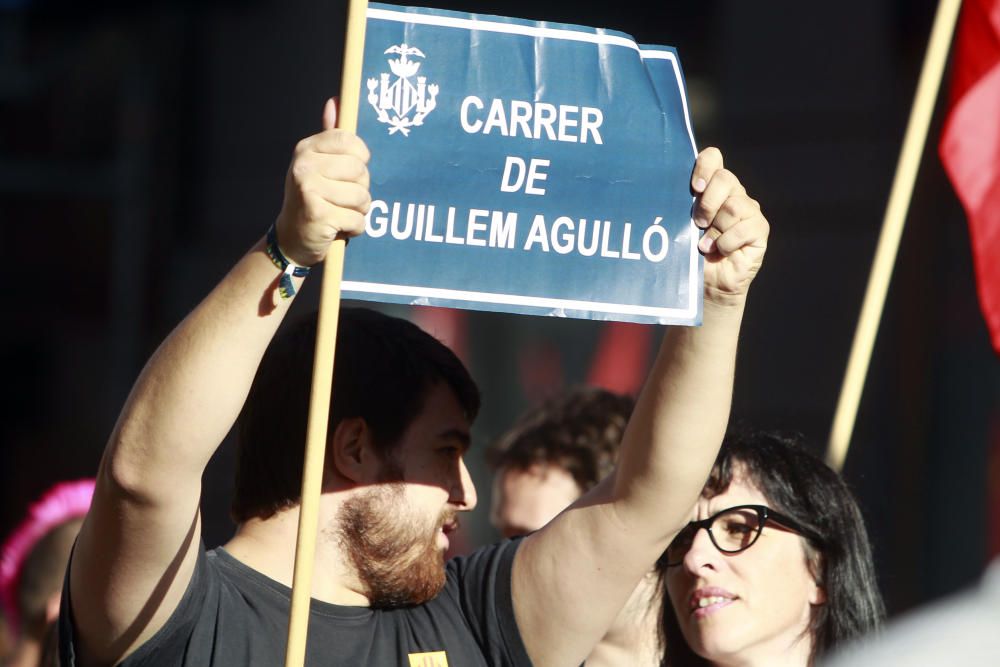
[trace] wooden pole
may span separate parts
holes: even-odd
[[[338,239],[331,244],[324,263],[306,441],[301,498],[285,666],[300,667],[304,666],[318,523],[318,514],[322,484],[334,366],[334,356],[339,314],[341,283],[344,261],[345,241]],[[356,133],[360,96],[367,7],[367,0],[350,0],[349,4],[337,126],[341,129]]]
[[[847,455],[868,368],[914,186],[960,7],[962,0],[940,0],[936,15],[885,214],[882,228],[831,431],[826,457],[827,463],[836,470],[841,470]]]

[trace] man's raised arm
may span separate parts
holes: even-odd
[[[200,541],[199,504],[203,469],[240,412],[259,363],[291,300],[278,298],[276,288],[280,272],[266,254],[264,239],[256,244],[154,353],[134,386],[102,457],[94,500],[76,546],[70,572],[70,592],[79,662],[85,664],[112,664],[132,652],[161,628],[179,602],[192,576]],[[360,233],[369,202],[366,146],[355,135],[334,129],[336,111],[331,101],[324,112],[324,131],[298,143],[286,180],[284,205],[276,223],[279,247],[294,263],[310,266],[322,260],[332,239]]]
[[[579,665],[604,633],[642,576],[648,572],[674,535],[684,526],[712,467],[728,423],[738,335],[748,288],[762,262],[770,226],[734,175],[723,169],[721,152],[711,148],[700,153],[691,180],[696,197],[695,223],[707,230],[698,247],[705,256],[705,292],[702,327],[670,327],[626,431],[616,471],[541,530],[525,539],[515,558],[512,581],[515,612],[524,642],[536,666]]]

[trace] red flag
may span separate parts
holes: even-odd
[[[608,322],[603,327],[587,380],[588,385],[601,387],[610,391],[635,396],[641,388],[647,371],[652,343],[652,328],[646,325],[621,322]]]
[[[955,46],[950,104],[939,148],[941,159],[968,218],[980,302],[995,351],[1000,355],[1000,0],[965,0]]]

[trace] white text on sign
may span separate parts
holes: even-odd
[[[508,102],[500,99],[493,99],[484,117],[485,103],[477,96],[467,96],[461,103],[460,121],[464,131],[471,134],[477,133],[488,134],[495,131],[503,136],[512,137],[520,136],[533,139],[546,138],[551,141],[588,143],[588,138],[596,144],[604,144],[599,129],[603,121],[603,114],[600,109],[592,107],[512,100]]]
[[[659,263],[666,259],[670,246],[670,237],[658,215],[650,225],[634,230],[630,221],[619,223],[609,220],[578,218],[562,215],[551,220],[540,214],[531,215],[530,225],[526,228],[518,224],[525,216],[519,216],[517,212],[476,209],[461,210],[449,205],[441,217],[434,204],[391,202],[374,200],[366,217],[366,235],[373,238],[390,237],[397,241],[416,241],[544,253],[573,254],[585,257],[597,256],[608,259],[637,260]]]
[[[539,167],[547,167],[551,164],[549,159],[531,159],[527,166],[522,158],[514,156],[507,156],[501,186],[501,192],[517,192],[524,184],[524,193],[534,195],[545,195],[545,189],[536,186],[536,181],[543,181],[547,179],[547,174],[539,171]]]

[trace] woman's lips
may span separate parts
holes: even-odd
[[[707,587],[696,589],[689,599],[689,605],[690,613],[696,618],[704,618],[733,603],[738,597],[732,593],[724,589],[717,587]]]

